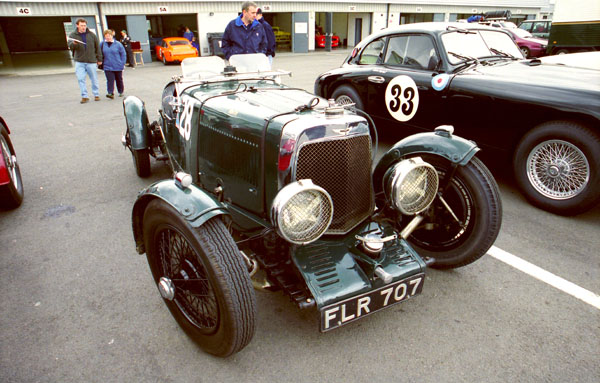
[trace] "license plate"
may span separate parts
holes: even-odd
[[[350,298],[325,307],[320,310],[321,316],[321,332],[329,331],[349,323],[380,310],[401,302],[421,293],[424,280],[424,274],[419,274],[400,281],[387,285],[375,290]]]

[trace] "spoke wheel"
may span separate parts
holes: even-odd
[[[6,168],[10,182],[7,184],[0,186],[0,206],[4,209],[12,209],[21,205],[24,196],[24,192],[19,165],[17,161],[17,157],[7,132],[4,127],[5,126],[0,125],[0,152]]]
[[[549,198],[558,200],[571,198],[580,194],[588,184],[590,175],[590,166],[584,153],[574,145],[568,142],[561,140],[549,140],[538,144],[530,153],[527,159],[526,169],[529,180],[534,188],[541,194]]]
[[[525,196],[533,205],[557,214],[568,215],[578,214],[590,209],[600,201],[600,134],[582,125],[566,121],[554,121],[542,124],[533,129],[523,137],[516,150],[513,163],[515,176],[518,184]]]
[[[149,203],[144,214],[143,223],[144,243],[150,268],[159,291],[171,313],[181,327],[206,352],[223,357],[231,355],[243,349],[250,341],[254,333],[256,301],[247,268],[232,237],[218,217],[211,219],[198,228],[193,228],[180,214],[164,201],[156,199]]]
[[[216,327],[219,319],[218,307],[214,291],[207,276],[206,268],[189,243],[181,233],[169,225],[163,225],[157,230],[156,237],[158,253],[162,277],[173,283],[175,295],[172,299],[187,320],[202,331],[208,334],[212,333]]]
[[[436,156],[428,155],[421,157],[426,161],[432,164],[437,170],[440,177],[441,195],[436,198],[425,214],[425,219],[409,238],[419,254],[425,257],[436,259],[431,267],[440,268],[453,268],[463,266],[473,262],[483,256],[495,241],[500,230],[502,218],[502,208],[498,187],[490,172],[479,159],[473,158],[467,165],[457,168],[453,175],[449,162]],[[452,174],[452,179],[446,179]]]
[[[346,85],[342,85],[335,89],[332,95],[332,97],[338,104],[342,105],[355,104],[356,109],[364,110],[364,106],[358,93],[355,89],[350,86]]]

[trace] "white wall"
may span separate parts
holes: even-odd
[[[369,30],[371,26],[371,13],[348,13],[348,47],[355,47],[355,21],[358,17],[362,19],[362,39],[366,38],[370,34]]]
[[[198,13],[197,18],[199,44],[200,48],[200,56],[206,56],[210,55],[210,48],[207,36],[207,33],[223,33],[228,23],[232,20],[237,17],[237,12],[232,12],[230,13],[213,13],[213,16],[210,16],[210,13]]]
[[[378,12],[374,12],[372,15],[372,31],[373,33],[385,28],[386,28],[386,21],[387,17],[386,13]]]

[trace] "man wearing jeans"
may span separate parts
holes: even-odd
[[[76,74],[81,92],[81,99],[80,103],[87,103],[89,100],[86,83],[86,75],[88,75],[92,83],[92,91],[95,101],[100,101],[97,71],[97,65],[102,64],[102,54],[100,49],[98,37],[87,28],[87,21],[81,18],[76,21],[77,30],[71,33],[68,37],[68,45],[73,53]]]

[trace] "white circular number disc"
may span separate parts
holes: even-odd
[[[386,106],[388,111],[393,118],[399,121],[404,122],[408,121],[414,116],[417,111],[419,102],[419,96],[416,84],[413,79],[405,75],[401,75],[392,79],[386,88],[385,97]]]

